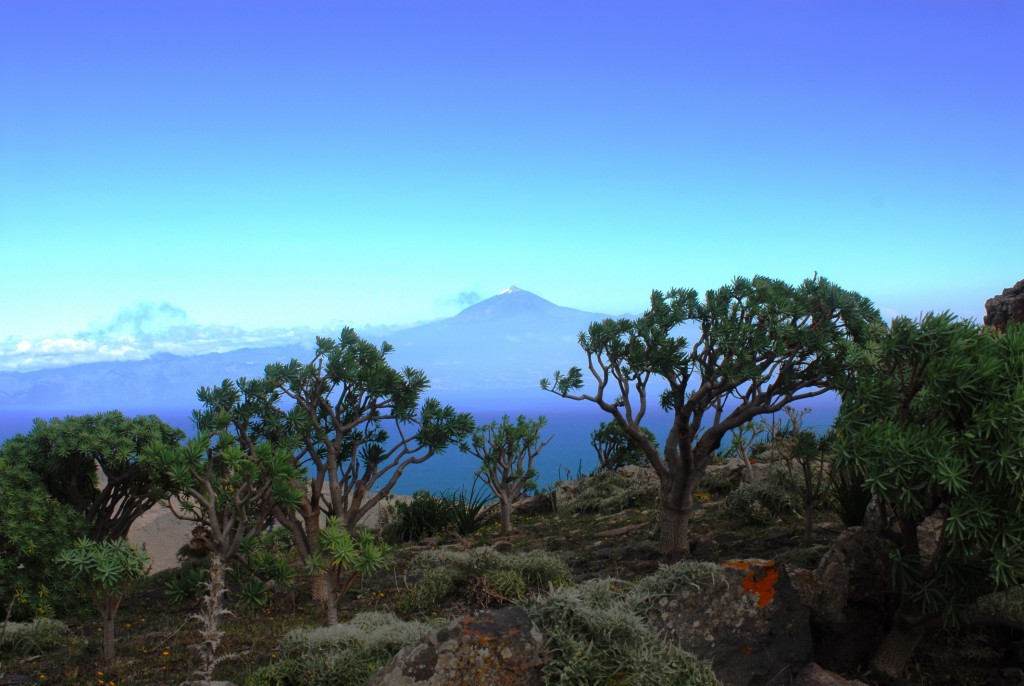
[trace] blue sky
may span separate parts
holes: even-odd
[[[653,288],[715,288],[737,275],[763,274],[796,282],[816,272],[870,297],[888,315],[947,309],[981,320],[985,300],[1024,277],[1024,3],[985,1],[606,2],[586,0],[302,2],[5,0],[0,15],[0,369],[21,369],[93,359],[136,357],[157,349],[192,352],[309,338],[342,325],[399,325],[446,316],[513,283],[565,306],[613,314],[642,311]]]

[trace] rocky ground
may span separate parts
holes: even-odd
[[[880,684],[861,666],[884,632],[879,616],[871,614],[887,602],[886,580],[870,565],[853,570],[844,560],[866,544],[826,512],[818,512],[810,545],[804,545],[800,516],[782,517],[755,526],[726,512],[721,497],[711,497],[693,519],[692,530],[694,558],[719,564],[722,574],[713,586],[667,597],[660,618],[665,635],[681,635],[699,625],[711,644],[707,657],[731,650],[729,662],[763,671],[753,680],[727,669],[715,670],[729,684],[792,684],[795,675],[786,666],[787,655],[800,653],[795,661],[820,663],[834,672],[807,666],[796,684]],[[447,534],[395,548],[394,565],[356,585],[342,607],[343,619],[364,610],[399,610],[417,576],[408,565],[426,550],[469,550],[485,544],[508,554],[538,550],[553,552],[567,564],[575,583],[612,577],[627,582],[647,578],[663,565],[656,548],[654,505],[628,507],[604,514],[552,511],[540,501],[517,515],[513,535],[500,536],[494,523],[465,538]],[[146,580],[126,601],[118,615],[117,664],[106,668],[99,664],[99,623],[91,616],[67,620],[71,631],[55,646],[25,654],[0,654],[0,684],[33,683],[119,685],[179,684],[189,679],[196,664],[194,603],[173,603],[165,583],[177,572],[171,568]],[[1011,686],[1024,683],[1015,654],[1023,636],[1005,627],[962,628],[931,635],[916,653],[902,684]],[[227,617],[221,654],[233,656],[217,668],[216,676],[243,685],[261,668],[279,661],[280,639],[292,628],[318,626],[323,614],[302,586],[277,590],[264,606]],[[744,612],[757,624],[761,643],[725,644],[725,635],[740,625]],[[436,612],[452,619],[481,609],[476,596],[453,599]],[[163,547],[181,547],[167,530],[147,529]],[[483,640],[477,629],[463,623],[459,631]],[[380,680],[376,683],[440,683]],[[816,626],[815,630],[792,630],[792,626]],[[735,630],[727,640],[744,640]],[[499,609],[502,603],[488,602],[489,610]],[[503,618],[514,626],[523,618]],[[686,627],[678,619],[691,616]],[[843,609],[857,604],[855,613]]]

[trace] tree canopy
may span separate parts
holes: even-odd
[[[240,550],[244,540],[266,528],[274,507],[290,512],[298,509],[303,497],[300,485],[305,475],[292,460],[297,441],[276,421],[281,417],[273,406],[276,395],[264,380],[250,381],[244,378],[234,382],[225,379],[220,386],[201,388],[197,394],[205,407],[194,412],[193,417],[199,434],[184,445],[159,447],[153,454],[159,467],[171,480],[175,497],[169,501],[173,513],[180,518],[201,524],[208,528],[211,551],[225,563],[230,563]]]
[[[652,292],[650,309],[636,319],[609,319],[593,323],[578,339],[587,359],[585,368],[594,387],[585,393],[584,370],[577,366],[540,382],[544,389],[575,400],[593,402],[608,414],[642,450],[660,478],[662,494],[661,549],[668,556],[684,555],[688,549],[688,519],[693,506],[692,495],[725,434],[758,416],[778,411],[793,402],[817,396],[842,385],[854,342],[864,341],[881,318],[869,300],[817,276],[797,286],[760,276],[751,279],[739,278],[716,290],[707,291],[703,299],[691,288]],[[661,450],[640,429],[653,404],[670,413],[673,420]],[[652,379],[660,379],[667,387],[657,398],[649,397]]]
[[[602,422],[590,435],[591,444],[597,453],[599,464],[599,469],[614,471],[623,466],[632,465],[639,466],[649,464],[641,446],[635,443],[623,429],[617,423],[613,422]],[[644,426],[641,430],[649,440],[658,448],[658,443],[654,434]]]
[[[170,483],[146,456],[151,448],[161,444],[174,444],[184,438],[183,432],[168,425],[153,415],[126,418],[119,410],[99,414],[74,416],[46,421],[36,418],[32,431],[11,438],[0,447],[0,455],[12,464],[23,466],[40,477],[48,492],[59,501],[81,513],[86,521],[88,538],[96,541],[125,537],[134,521],[168,494]]]

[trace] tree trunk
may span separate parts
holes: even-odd
[[[905,672],[907,664],[912,657],[919,643],[931,625],[931,622],[921,620],[913,621],[902,611],[898,611],[892,627],[873,657],[869,666],[876,671],[890,678],[900,677]]]
[[[320,518],[319,507],[315,508],[308,508],[304,514],[305,532],[306,539],[310,552],[314,554],[320,551],[319,535],[320,531]],[[311,581],[311,592],[314,602],[324,603],[327,598],[327,577],[326,572],[315,572]]]
[[[316,602],[324,604],[327,603],[329,594],[329,584],[327,572],[323,571],[313,573],[311,584],[311,589],[312,599]]]
[[[335,584],[333,577],[329,579],[326,573],[324,575],[326,581],[325,598],[324,603],[326,610],[326,626],[333,626],[338,624],[338,599]]]
[[[511,519],[511,505],[507,500],[503,499],[500,502],[500,531],[501,535],[506,536],[512,534]]]
[[[659,548],[661,555],[671,560],[676,560],[689,556],[689,522],[690,510],[665,505],[662,509],[660,525],[660,533]]]
[[[114,662],[115,654],[114,647],[115,635],[115,624],[113,616],[103,618],[102,622],[103,630],[102,657],[105,667],[110,665]]]
[[[808,547],[811,543],[813,534],[813,527],[814,511],[813,506],[810,502],[805,505],[805,518],[804,541],[804,545]]]

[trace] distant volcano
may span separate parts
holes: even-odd
[[[450,390],[489,393],[498,397],[510,390],[534,392],[541,377],[586,361],[578,343],[578,333],[605,315],[560,306],[514,285],[498,294],[468,307],[452,317],[389,333],[385,339],[395,347],[391,364],[424,369],[431,381],[432,392]],[[306,363],[313,355],[309,346],[255,348],[196,356],[179,356],[165,353],[145,360],[92,363],[30,372],[0,372],[0,408],[44,408],[54,415],[73,409],[97,411],[117,408],[181,406],[187,408],[197,407],[196,389],[221,383],[224,378],[258,377],[267,363],[295,358]],[[379,342],[380,337],[366,336]]]
[[[586,319],[591,322],[595,314],[560,306],[530,292],[513,285],[494,296],[465,308],[453,318],[461,321],[478,320],[517,320],[528,319],[540,322],[544,320],[553,321],[567,318],[572,319]]]
[[[592,323],[608,316],[560,306],[514,285],[496,295],[470,306],[454,316],[392,333],[386,339],[395,346],[395,357],[403,363],[422,368],[427,372],[435,388],[471,389],[534,388],[541,377],[548,375],[555,369],[583,363],[583,355],[578,343],[578,335]]]

